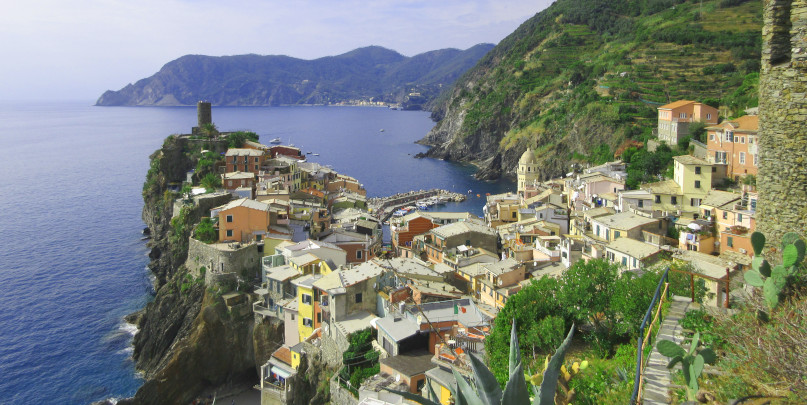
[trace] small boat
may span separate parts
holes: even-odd
[[[379,132],[385,132],[385,129],[382,128],[382,130],[381,128]]]
[[[312,153],[311,151],[309,151],[305,153],[309,154],[313,154]]]
[[[279,144],[283,141],[278,137],[273,139],[268,143],[275,144]]]
[[[320,156],[320,154],[318,153],[313,153],[313,156]]]

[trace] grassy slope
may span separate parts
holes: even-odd
[[[518,158],[528,145],[536,146],[548,175],[560,175],[574,152],[589,156],[598,145],[607,144],[612,152],[626,139],[645,139],[655,125],[656,106],[680,99],[718,100],[726,115],[735,115],[744,108],[756,105],[755,82],[751,76],[744,94],[734,94],[742,85],[747,74],[758,70],[761,17],[760,1],[748,1],[736,6],[725,6],[725,1],[692,1],[560,0],[531,19],[504,40],[458,81],[451,96],[437,108],[436,116],[455,117],[465,114],[460,129],[444,135],[456,149],[468,150],[466,155],[453,158],[481,161],[501,153],[501,173],[511,172]],[[479,137],[494,137],[498,142],[498,150],[473,150]]]

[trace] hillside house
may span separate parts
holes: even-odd
[[[261,242],[264,236],[269,229],[271,222],[269,205],[261,202],[244,198],[233,200],[233,201],[221,207],[217,207],[219,222],[219,241],[236,241],[244,243],[254,241]]]
[[[671,146],[676,146],[684,137],[689,136],[690,128],[690,124],[696,122],[702,122],[707,124],[714,125],[718,123],[718,109],[699,102],[686,100],[680,100],[675,102],[658,107],[658,123],[657,132],[659,140],[665,142]]]
[[[736,181],[747,175],[756,175],[759,160],[758,143],[758,116],[743,116],[733,120],[728,120],[714,126],[707,127],[707,146],[709,162],[717,166],[725,166],[723,170]]]

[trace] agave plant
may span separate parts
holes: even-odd
[[[511,330],[509,361],[509,378],[503,391],[494,375],[477,356],[471,353],[469,357],[473,373],[473,380],[469,381],[452,368],[453,373],[457,383],[457,390],[452,389],[452,395],[455,400],[455,405],[554,405],[556,392],[565,354],[573,337],[574,327],[573,324],[565,339],[548,362],[543,373],[543,377],[539,387],[532,385],[534,400],[530,403],[530,396],[525,378],[514,320]],[[439,405],[438,403],[420,396],[407,392],[385,389],[423,405]],[[431,399],[438,397],[427,383]]]

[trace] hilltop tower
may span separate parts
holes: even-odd
[[[199,101],[197,104],[197,112],[198,128],[204,127],[204,125],[212,123],[212,113],[211,102]]]
[[[540,175],[538,169],[538,164],[536,163],[534,153],[531,147],[529,147],[522,155],[519,160],[517,171],[517,189],[519,194],[524,195],[528,185],[532,185],[534,181],[540,181]]]
[[[772,241],[778,241],[787,231],[795,231],[807,237],[807,0],[764,0],[763,5],[763,38],[759,96],[760,117],[759,122],[759,166],[757,183],[759,194],[757,209],[757,229],[765,234]]]

